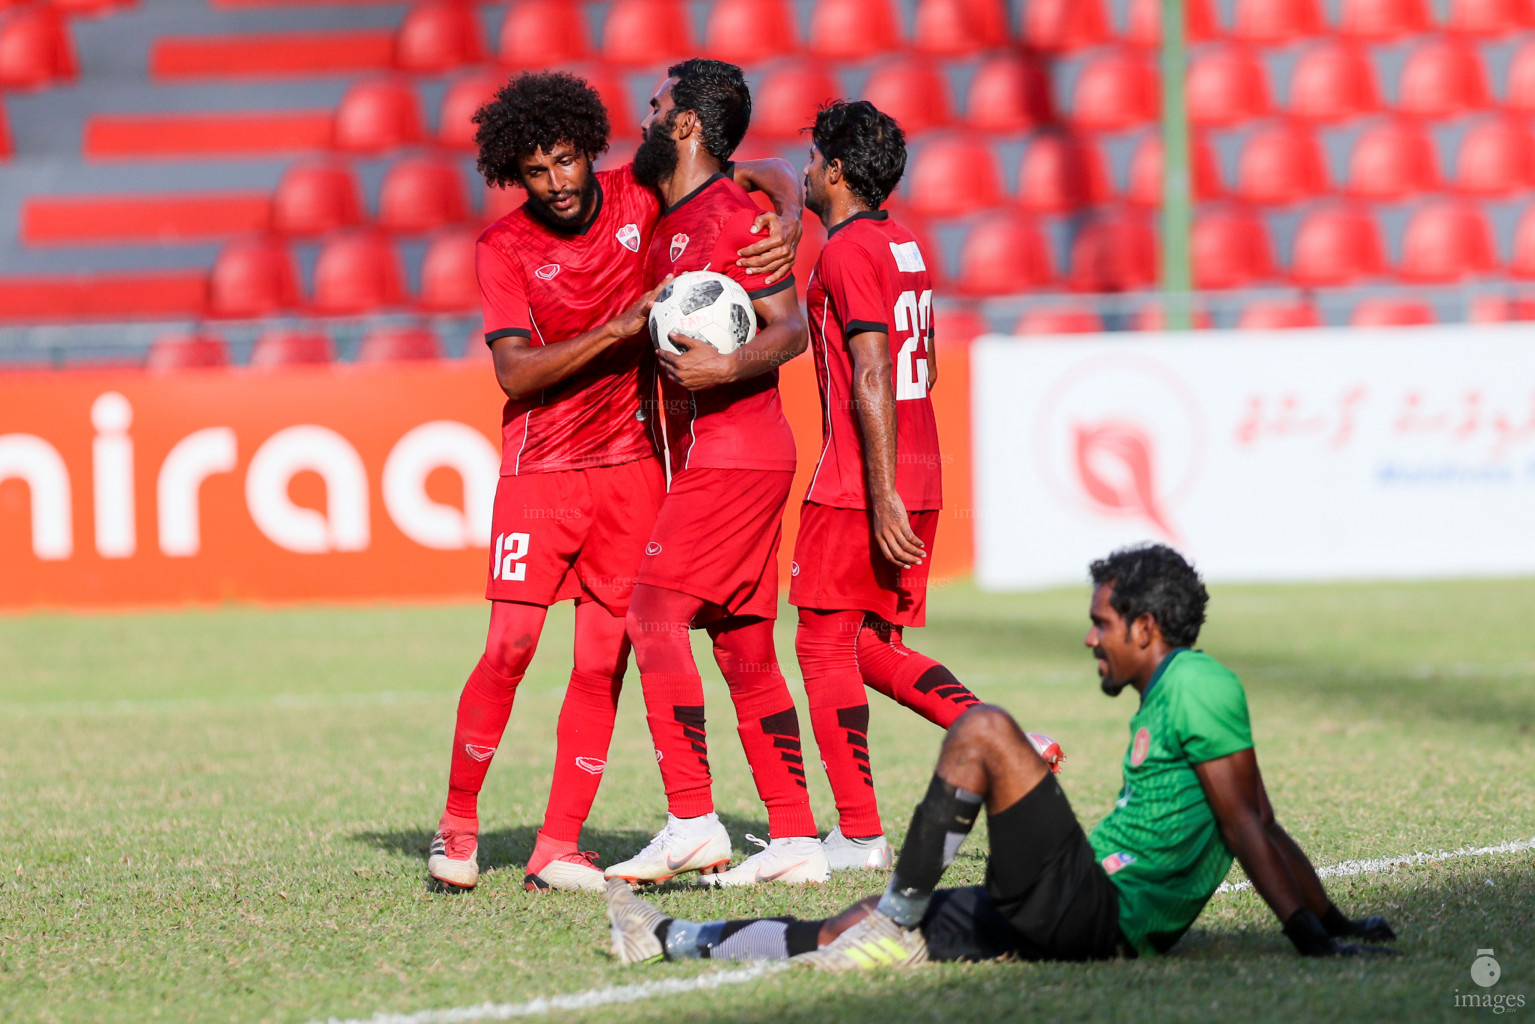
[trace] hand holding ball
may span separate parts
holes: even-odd
[[[704,342],[726,355],[751,341],[756,332],[756,316],[749,298],[743,288],[728,276],[708,271],[694,271],[680,275],[658,295],[649,315],[651,342],[659,350],[675,353],[680,351],[668,338],[673,331]]]

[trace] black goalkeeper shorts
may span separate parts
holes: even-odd
[[[1087,960],[1136,955],[1119,931],[1117,890],[1099,863],[1057,780],[1051,775],[1011,807],[989,818],[990,852],[985,885],[936,891],[921,926],[933,960],[984,960],[1005,957],[1032,960]]]

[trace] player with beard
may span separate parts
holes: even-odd
[[[821,219],[829,235],[808,285],[807,310],[823,415],[823,447],[802,506],[789,601],[799,609],[796,648],[809,704],[811,723],[839,812],[839,822],[823,843],[832,870],[890,867],[891,849],[883,835],[868,744],[869,712],[865,684],[945,729],[979,699],[942,664],[904,645],[903,629],[924,625],[928,566],[942,504],[941,455],[929,389],[936,383],[932,280],[916,237],[881,208],[902,177],[907,157],[900,125],[866,101],[827,105],[816,116],[805,174],[806,206]],[[1057,771],[1063,754],[1049,737],[1031,733],[1036,748]]]
[[[1171,547],[1148,545],[1115,552],[1090,566],[1093,586],[1085,644],[1094,654],[1103,691],[1112,697],[1132,687],[1141,700],[1130,720],[1123,789],[1113,808],[1089,836],[1083,832],[1058,782],[1012,717],[1000,708],[978,705],[961,716],[946,736],[930,786],[916,809],[888,889],[825,921],[764,920],[699,923],[669,918],[618,883],[606,889],[614,955],[627,963],[669,959],[790,959],[827,971],[916,965],[927,960],[1089,960],[1165,953],[1179,941],[1226,876],[1234,855],[1303,957],[1392,952],[1369,944],[1396,938],[1384,918],[1349,919],[1330,900],[1307,856],[1276,819],[1257,763],[1244,689],[1236,676],[1212,657],[1194,649],[1209,597],[1196,571]],[[985,805],[990,846],[985,885],[953,889],[935,888]]]
[[[487,339],[506,401],[503,414],[503,465],[495,502],[487,598],[492,602],[486,650],[466,682],[458,707],[445,809],[429,852],[428,873],[443,885],[468,889],[477,883],[478,794],[504,732],[518,685],[531,661],[550,603],[575,600],[574,665],[558,722],[555,767],[545,817],[524,876],[527,888],[601,888],[603,875],[577,841],[603,772],[629,652],[624,625],[634,578],[666,486],[650,431],[655,370],[644,326],[654,291],[643,286],[644,254],[661,210],[656,192],[636,180],[629,166],[595,172],[592,163],[609,145],[609,118],[596,92],[583,80],[563,73],[528,73],[511,80],[476,115],[480,170],[490,185],[526,189],[526,202],[483,232],[475,251]],[[765,213],[751,228],[773,234],[729,254],[746,280],[780,281],[790,270],[799,229],[798,184],[784,160],[734,166],[735,179],[766,190],[786,219]]]
[[[795,468],[795,446],[777,389],[777,366],[805,349],[806,334],[790,276],[773,285],[747,276],[729,257],[748,237],[756,206],[721,170],[750,124],[751,99],[740,69],[727,63],[696,58],[673,66],[652,99],[635,165],[635,176],[658,187],[666,208],[646,257],[648,283],[676,274],[706,269],[729,275],[746,289],[761,326],[752,341],[727,355],[673,332],[671,338],[682,354],[660,351],[663,441],[670,472],[669,488],[645,553],[627,618],[668,805],[668,823],[638,855],[607,870],[608,878],[657,882],[685,871],[702,871],[713,885],[825,881],[829,874],[808,799],[797,715],[773,648],[781,519]],[[759,795],[767,807],[770,842],[734,869],[720,872],[732,855],[730,837],[714,812],[706,740],[703,689],[688,637],[691,628],[707,628],[736,711],[739,732]]]

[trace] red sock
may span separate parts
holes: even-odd
[[[692,658],[689,631],[702,602],[684,594],[643,584],[636,586],[628,614],[628,631],[640,670],[647,717],[668,802],[668,813],[685,819],[713,812],[711,775],[708,762],[702,682]]]
[[[786,683],[779,668],[773,644],[773,620],[755,619],[727,619],[710,627],[716,660],[728,685],[737,715],[739,733],[756,788],[767,810],[770,836],[774,839],[818,834],[809,802],[797,714]]]
[[[795,645],[808,699],[810,718],[823,766],[827,773],[839,815],[839,827],[845,836],[865,839],[882,833],[871,767],[868,740],[869,707],[858,662],[857,642],[865,614],[861,611],[823,611],[801,608]]]
[[[860,632],[857,647],[858,663],[866,684],[946,730],[969,707],[981,701],[940,663],[903,645],[902,628],[870,617]]]
[[[444,823],[463,829],[477,829],[477,798],[510,715],[517,687],[523,674],[511,675],[496,671],[483,656],[468,678],[459,701],[450,767],[449,790],[444,818]]]
[[[568,844],[573,852],[598,790],[605,767],[629,652],[623,617],[612,615],[594,601],[582,601],[576,605],[574,666],[558,720],[555,764],[541,837],[555,843]]]

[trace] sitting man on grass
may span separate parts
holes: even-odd
[[[948,730],[928,792],[916,808],[888,889],[826,920],[766,919],[700,923],[672,918],[635,896],[626,882],[612,880],[605,890],[614,955],[626,963],[699,958],[726,960],[788,959],[829,971],[1004,957],[1043,960],[1087,960],[1167,952],[1183,936],[1227,874],[1234,854],[1302,956],[1393,952],[1370,944],[1396,938],[1383,917],[1352,920],[1331,903],[1309,859],[1276,820],[1257,764],[1243,686],[1234,674],[1208,655],[1191,649],[1203,624],[1208,595],[1194,568],[1169,546],[1146,545],[1116,552],[1092,564],[1091,627],[1084,640],[1095,656],[1103,692],[1115,697],[1128,685],[1140,693],[1140,706],[1130,720],[1123,789],[1113,809],[1088,836],[1083,832],[1058,782],[1009,713],[985,704],[969,710]],[[952,889],[936,888],[984,804],[991,844],[985,885]]]

